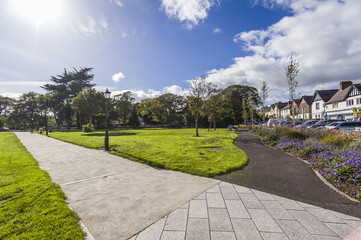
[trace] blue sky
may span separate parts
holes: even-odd
[[[266,81],[271,89],[268,103],[280,100],[288,100],[288,90],[284,70],[290,55],[294,55],[301,65],[299,95],[312,95],[315,89],[338,88],[338,81],[347,80],[359,82],[361,74],[361,21],[357,21],[361,15],[361,1],[351,0],[347,1],[333,0],[324,1],[308,0],[118,0],[0,0],[0,95],[16,96],[29,91],[44,93],[39,86],[47,83],[52,75],[62,74],[65,68],[93,67],[94,81],[99,91],[104,91],[106,87],[115,94],[127,90],[132,90],[137,98],[154,97],[167,92],[184,95],[188,90],[190,80],[202,75],[206,76],[208,80],[223,88],[233,84],[245,84],[260,88],[262,81]]]

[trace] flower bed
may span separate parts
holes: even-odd
[[[318,170],[321,175],[339,188],[357,199],[361,199],[361,153],[358,151],[341,152],[336,150],[332,150],[332,146],[327,147],[323,146],[315,146],[305,145],[301,142],[282,142],[275,145],[276,149],[290,153],[296,157],[307,160],[310,166]]]
[[[291,154],[308,162],[309,166],[316,170],[326,179],[337,188],[354,198],[361,200],[361,165],[360,138],[358,133],[335,131],[295,130],[301,132],[296,134],[290,130],[280,128],[276,129],[258,128],[250,132],[261,136],[271,145],[277,149]],[[328,139],[338,138],[339,142],[333,142]],[[302,135],[302,139],[298,138]]]

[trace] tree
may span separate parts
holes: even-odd
[[[265,102],[268,96],[269,92],[269,88],[264,80],[261,87],[260,95],[262,107],[262,117],[264,123],[265,120]]]
[[[207,100],[217,91],[216,89],[216,85],[215,85],[211,83],[206,83],[205,77],[201,76],[203,77],[198,77],[195,79],[191,81],[191,89],[190,94],[187,98],[187,101],[188,107],[195,119],[196,137],[199,137],[198,127],[198,123],[199,117],[205,113],[205,107],[204,107]]]
[[[299,69],[299,63],[296,59],[295,60],[291,54],[291,56],[288,64],[285,68],[287,81],[288,82],[290,99],[293,101],[294,100],[296,95],[296,91],[299,85],[299,84],[296,78],[300,70]]]
[[[260,104],[261,100],[257,89],[253,87],[244,85],[231,85],[222,91],[224,105],[223,106],[225,111],[223,115],[231,120],[230,124],[236,124],[242,122],[246,120],[243,115],[242,101],[244,100],[246,105],[249,96],[251,96],[254,105],[257,106]]]
[[[9,122],[8,121],[8,117],[11,112],[13,109],[13,108],[15,101],[14,99],[8,97],[4,97],[0,95],[0,127],[4,127],[5,123]]]
[[[242,117],[244,121],[244,122],[248,119],[248,115],[246,102],[245,99],[242,99]]]
[[[254,113],[254,109],[252,97],[250,95],[248,98],[248,105],[249,115],[251,119],[251,127],[253,128]]]
[[[0,116],[8,116],[8,114],[12,111],[13,105],[15,101],[13,98],[5,97],[4,97],[0,95]]]
[[[124,125],[128,125],[127,124],[132,114],[134,107],[134,103],[133,103],[135,99],[132,95],[133,95],[131,91],[127,91],[123,93],[116,96],[116,110],[119,115],[119,117]]]
[[[88,88],[80,93],[79,92],[77,96],[72,99],[72,104],[71,102],[72,109],[76,111],[79,115],[78,115],[80,123],[83,124],[88,123],[93,124],[95,116],[99,114],[101,114],[105,112],[105,100],[104,93],[102,92],[98,92],[93,88]]]
[[[51,76],[51,80],[54,84],[46,84],[41,87],[50,93],[52,93],[52,99],[51,103],[52,111],[59,122],[59,125],[65,119],[67,127],[69,130],[72,121],[73,111],[71,107],[71,103],[72,99],[80,92],[86,88],[92,87],[95,85],[90,83],[93,79],[94,75],[89,73],[93,68],[82,68],[78,70],[74,68],[74,70],[69,72],[65,69],[63,74],[55,76]],[[79,126],[79,115],[77,112],[78,128]]]
[[[223,97],[221,93],[220,95],[221,90],[215,90],[214,93],[216,95],[212,95],[206,103],[206,111],[208,115],[208,121],[209,123],[208,132],[210,129],[213,122],[213,129],[216,130],[216,122],[220,119],[224,112],[223,99]]]
[[[15,128],[19,127],[20,126],[30,127],[32,129],[38,124],[40,114],[39,113],[39,109],[38,100],[39,94],[38,94],[34,92],[28,92],[30,93],[22,94],[19,98],[19,100],[15,103],[13,111],[9,114],[10,121],[13,123]]]
[[[141,102],[137,104],[138,110],[138,114],[142,117],[145,124],[151,124],[152,122],[153,116],[151,107],[152,105],[152,99],[148,98],[141,100]]]
[[[138,104],[139,109],[138,113],[143,117],[143,120],[149,123],[151,120],[157,123],[165,123],[170,125],[176,123],[183,121],[183,115],[186,104],[186,101],[184,97],[168,93],[169,94],[164,94],[156,98],[142,100],[140,104]]]

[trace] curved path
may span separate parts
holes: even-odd
[[[238,137],[234,144],[241,149],[245,151],[249,158],[249,164],[244,169],[227,174],[215,177],[216,179],[236,184],[274,194],[295,200],[307,203],[361,218],[361,205],[347,199],[330,188],[320,180],[311,168],[305,163],[296,158],[285,153],[266,146],[261,142],[259,137],[244,131],[237,131]]]

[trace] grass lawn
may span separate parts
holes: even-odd
[[[228,172],[242,167],[247,163],[248,159],[246,153],[233,145],[233,141],[238,137],[235,133],[224,129],[219,129],[209,132],[205,129],[200,129],[200,137],[195,137],[195,129],[142,129],[140,130],[115,130],[109,132],[109,142],[112,153],[123,157],[154,166],[207,177]],[[53,138],[91,148],[104,148],[104,131],[98,131],[89,133],[77,132],[53,132],[48,134]]]
[[[65,196],[58,185],[51,182],[49,175],[44,171],[40,169],[37,162],[30,154],[13,133],[3,132],[0,135],[0,239],[84,239],[84,234],[78,222],[80,218],[67,205],[65,201]]]

